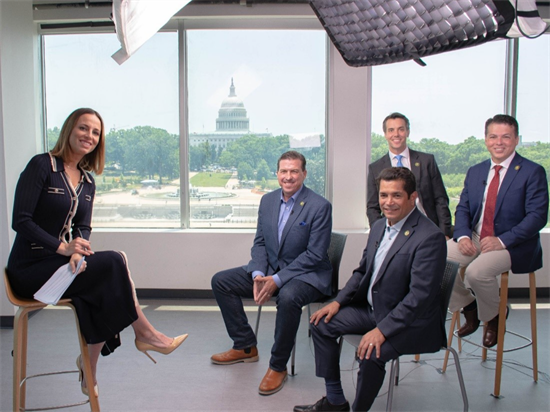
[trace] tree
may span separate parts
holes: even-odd
[[[59,137],[60,131],[61,130],[57,127],[52,128],[54,129],[48,129],[47,132],[47,148],[48,150],[52,150],[56,143]]]
[[[260,161],[264,159],[272,173],[276,171],[277,161],[280,155],[289,149],[289,142],[288,135],[273,137],[265,137],[259,138],[254,135],[246,135],[230,143],[222,153],[219,158],[220,165],[229,168],[244,162],[256,169],[257,169]]]
[[[215,152],[215,148],[214,145],[211,146],[208,141],[207,141],[195,146],[190,146],[190,168],[194,170],[199,170],[203,168],[207,167],[212,164],[212,152]]]
[[[264,159],[262,159],[258,162],[258,166],[256,172],[256,179],[259,180],[268,180],[273,177],[273,174],[270,169],[267,163]]]
[[[106,164],[120,164],[123,173],[132,170],[136,171],[139,175],[152,179],[157,175],[161,184],[164,177],[171,179],[179,177],[179,139],[177,135],[169,134],[166,130],[147,126],[137,126],[131,129],[112,131],[106,136]]]
[[[371,162],[376,161],[388,152],[388,145],[386,140],[384,136],[375,133],[371,133]]]
[[[449,160],[453,152],[453,146],[446,142],[439,140],[435,138],[424,138],[418,143],[410,141],[409,145],[412,149],[432,154],[434,155],[436,162],[441,173],[442,174],[448,173],[448,166]]]
[[[249,164],[245,162],[240,162],[237,168],[238,178],[243,181],[246,180],[254,180],[254,171],[253,167]]]

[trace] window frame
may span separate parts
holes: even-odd
[[[180,144],[180,227],[171,230],[197,230],[190,228],[190,195],[188,190],[181,190],[189,183],[189,151],[188,108],[187,30],[215,29],[230,30],[324,30],[308,5],[278,5],[260,4],[250,8],[237,5],[225,5],[213,7],[206,5],[194,5],[190,4],[175,15],[159,32],[176,32],[178,41],[179,132]],[[44,61],[44,36],[55,34],[84,34],[113,33],[112,27],[91,26],[74,28],[62,24],[54,27],[41,25],[38,32],[40,40],[39,50],[41,65],[41,106],[42,110],[41,117],[43,140],[43,147],[47,148],[46,94]],[[329,140],[328,114],[329,98],[329,74],[330,66],[328,37],[325,33],[326,40],[325,79],[325,123],[324,128],[325,142],[325,197],[329,200],[332,193],[332,182],[329,178]],[[59,19],[51,10],[36,10],[34,17],[36,23],[44,23]],[[73,23],[89,21],[84,10],[72,10],[68,13],[75,16],[65,21]],[[154,227],[141,227],[139,228],[122,228],[126,230],[160,230]],[[100,228],[106,231],[119,230],[119,228]],[[216,227],[211,230],[232,230],[228,228]],[[243,228],[242,230],[256,230]]]

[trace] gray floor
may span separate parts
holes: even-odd
[[[314,377],[314,359],[312,343],[307,336],[307,315],[304,309],[297,345],[297,375],[289,378],[283,390],[267,398],[258,394],[257,388],[266,371],[272,342],[275,312],[263,311],[259,335],[260,362],[219,367],[210,363],[210,354],[227,350],[231,345],[215,302],[208,300],[151,300],[141,302],[145,313],[156,328],[170,335],[189,333],[189,338],[178,350],[168,356],[152,354],[159,363],[155,364],[135,349],[131,327],[122,333],[123,345],[113,355],[100,359],[98,377],[102,411],[291,411],[294,405],[315,402],[324,394],[323,380]],[[494,354],[483,364],[480,359],[481,350],[465,343],[461,357],[471,411],[546,411],[550,410],[549,371],[550,304],[544,299],[539,301],[538,317],[539,357],[539,382],[534,384],[532,377],[530,348],[506,354],[501,393],[502,399],[492,398],[494,376]],[[446,374],[439,374],[444,352],[423,356],[420,363],[412,363],[412,356],[403,356],[401,363],[401,381],[394,393],[394,411],[462,411],[462,405],[455,367],[451,363]],[[29,343],[29,374],[55,370],[73,369],[78,350],[72,314],[69,310],[47,309],[37,314],[30,320]],[[83,400],[76,374],[30,380],[28,384],[27,408]],[[11,352],[13,332],[4,328],[0,333],[0,364],[1,370],[0,411],[10,411],[12,406],[12,363]],[[357,366],[353,359],[353,347],[344,343],[341,365],[345,393],[351,403],[354,397]],[[529,311],[521,308],[520,301],[515,300],[508,322],[508,329],[529,335]],[[372,410],[385,410],[387,383]],[[256,320],[256,309],[250,305],[250,320]],[[89,410],[87,406],[65,409],[70,411]],[[514,339],[507,333],[507,342],[512,344]],[[473,339],[482,340],[478,331]]]

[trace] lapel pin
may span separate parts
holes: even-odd
[[[304,206],[305,203],[302,201],[300,202],[300,206]]]
[[[520,168],[520,166],[518,165],[517,166],[516,164],[515,169],[517,172]]]
[[[419,167],[420,165],[419,161],[418,163],[417,161],[415,164],[416,167]]]
[[[409,230],[406,230],[404,233],[405,236],[409,236],[410,233]]]

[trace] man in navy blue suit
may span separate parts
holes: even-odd
[[[332,225],[332,207],[328,201],[306,187],[303,183],[307,175],[306,160],[303,155],[295,151],[283,153],[278,162],[277,175],[281,188],[263,196],[260,203],[256,236],[251,251],[251,259],[248,265],[218,272],[212,279],[213,292],[220,307],[227,331],[233,342],[233,347],[225,352],[216,354],[211,357],[212,364],[227,365],[242,362],[254,362],[258,360],[257,339],[249,324],[243,308],[242,297],[253,298],[259,306],[276,296],[277,308],[274,343],[268,369],[259,387],[260,395],[270,395],[281,390],[287,378],[286,366],[295,341],[303,306],[331,293],[332,268],[327,253],[330,244]]]
[[[325,379],[326,396],[314,404],[295,406],[294,412],[327,411],[350,411],[350,406],[344,395],[341,383],[339,361],[340,353],[338,338],[345,334],[364,334],[357,350],[360,363],[353,411],[365,411],[370,409],[384,381],[386,362],[405,354],[437,352],[446,344],[444,322],[440,307],[439,290],[446,262],[446,245],[444,233],[416,207],[417,192],[414,174],[408,168],[394,167],[382,170],[377,181],[380,205],[385,217],[376,221],[371,229],[361,262],[335,300],[314,313],[310,320],[315,349],[316,375]]]
[[[453,312],[462,308],[466,322],[458,331],[459,338],[475,333],[481,321],[488,323],[483,339],[483,346],[490,347],[496,345],[498,332],[498,310],[500,299],[497,277],[503,272],[510,270],[515,273],[529,273],[542,267],[542,251],[539,232],[547,223],[549,199],[546,173],[543,167],[519,155],[515,150],[519,142],[519,127],[516,119],[508,115],[496,115],[485,123],[485,143],[491,158],[470,168],[467,173],[455,217],[454,239],[448,241],[448,259],[458,262],[461,267],[466,267],[463,279],[458,275],[449,306]]]

